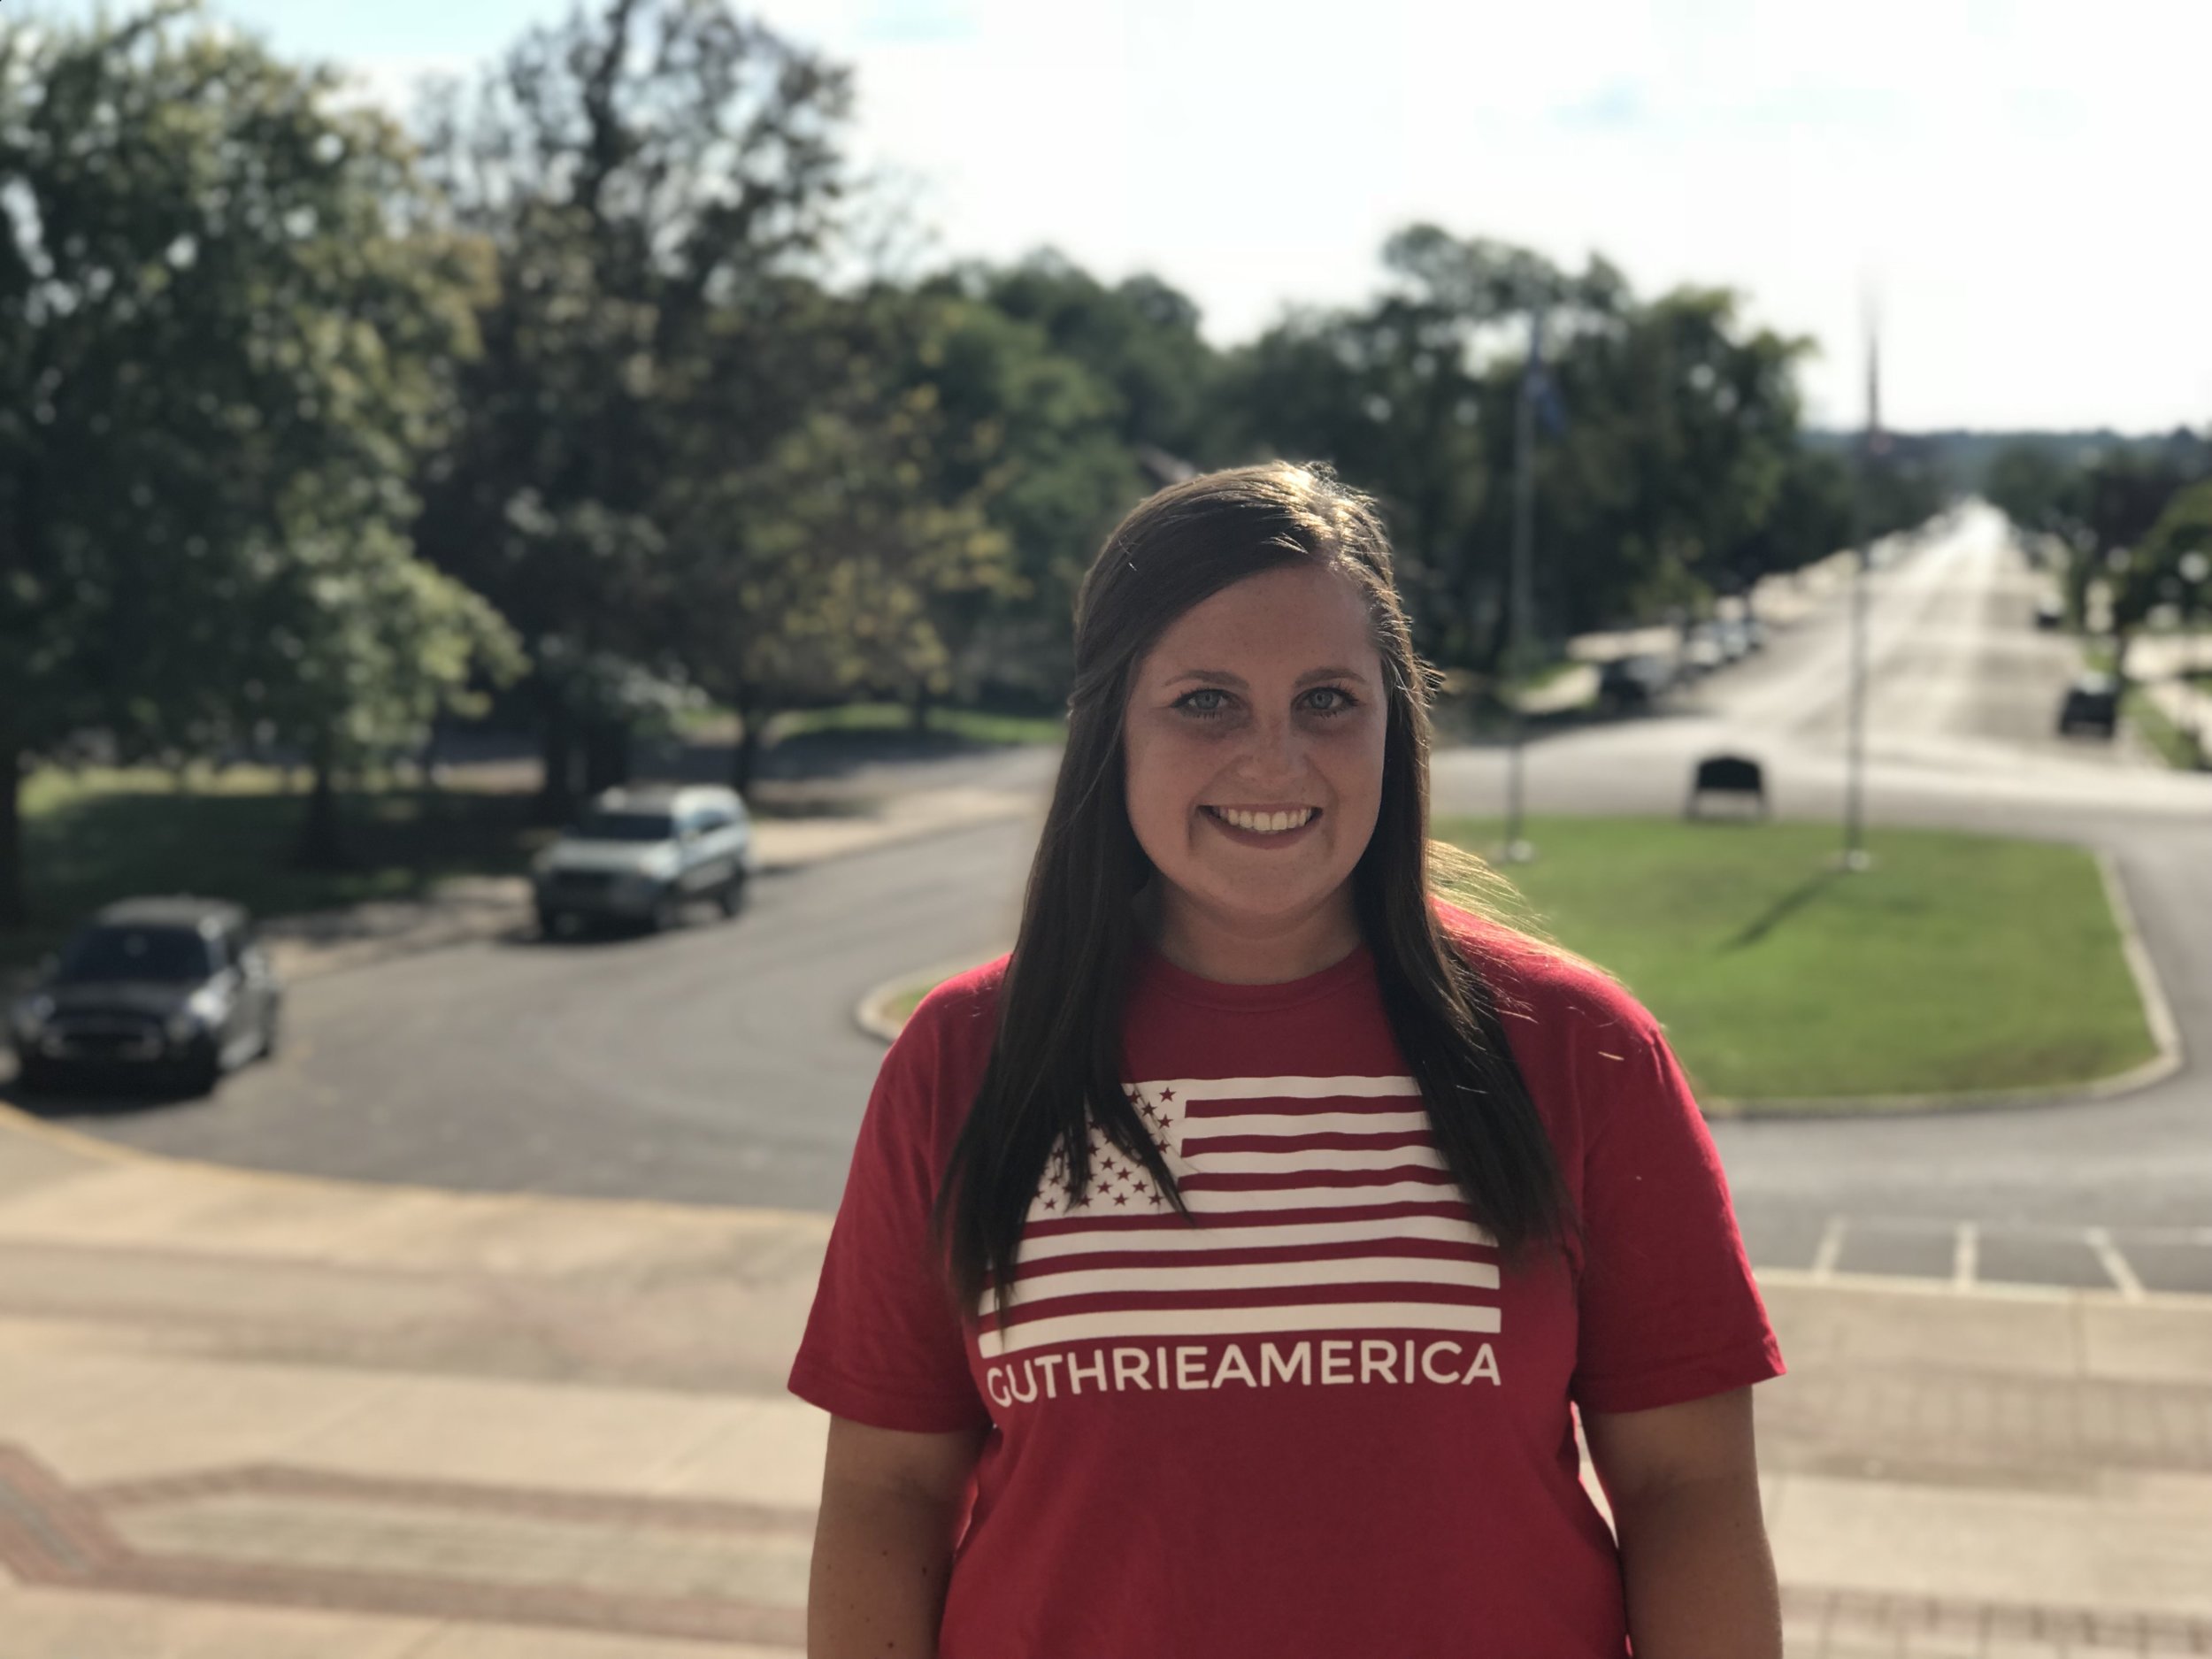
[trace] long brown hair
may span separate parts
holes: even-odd
[[[936,1198],[935,1223],[962,1307],[974,1310],[987,1286],[1010,1286],[1025,1221],[1048,1159],[1064,1150],[1074,1199],[1088,1190],[1090,1129],[1146,1168],[1179,1212],[1189,1214],[1171,1173],[1124,1093],[1122,1033],[1125,984],[1139,934],[1133,899],[1153,871],[1128,821],[1122,723],[1136,668],[1176,618],[1236,581],[1302,560],[1319,561],[1348,576],[1366,603],[1384,672],[1387,719],[1379,817],[1352,877],[1357,925],[1371,950],[1393,1034],[1421,1089],[1433,1137],[1476,1219],[1511,1257],[1556,1240],[1570,1225],[1569,1202],[1545,1131],[1481,975],[1444,933],[1431,902],[1432,852],[1427,835],[1431,671],[1416,657],[1378,509],[1325,467],[1276,462],[1202,475],[1164,489],[1135,508],[1110,534],[1087,573],[1077,603],[1073,686],[1064,757],[1027,884],[1020,926],[1000,994],[993,1051]]]

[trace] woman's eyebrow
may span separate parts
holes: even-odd
[[[1164,684],[1172,685],[1189,680],[1202,680],[1241,691],[1248,688],[1246,681],[1237,675],[1222,671],[1194,668],[1171,677]],[[1367,677],[1353,667],[1328,666],[1311,670],[1301,675],[1294,683],[1297,687],[1332,679],[1349,679],[1364,682]]]

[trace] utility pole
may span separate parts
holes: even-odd
[[[1849,684],[1844,845],[1838,866],[1847,872],[1861,872],[1871,868],[1872,860],[1863,845],[1864,710],[1866,689],[1866,611],[1871,550],[1869,478],[1880,441],[1878,320],[1870,304],[1868,311],[1867,426],[1852,474],[1852,524],[1855,555],[1850,603]]]
[[[1530,670],[1532,621],[1533,458],[1536,377],[1540,363],[1542,320],[1541,311],[1532,311],[1529,365],[1525,371],[1517,403],[1513,521],[1509,590],[1509,635],[1505,668],[1512,702],[1508,771],[1508,801],[1503,858],[1510,863],[1530,862],[1535,851],[1524,833],[1525,720],[1519,680]]]

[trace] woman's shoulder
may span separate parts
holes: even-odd
[[[995,1033],[997,1002],[1007,959],[1002,956],[951,975],[932,987],[901,1025],[879,1069],[871,1109],[882,1133],[905,1143],[939,1149],[928,1156],[938,1156],[964,1118],[987,1067]]]
[[[1647,1009],[1610,972],[1586,959],[1505,922],[1439,899],[1434,907],[1444,932],[1489,987],[1502,1018],[1522,1021],[1557,1035],[1628,1034],[1640,1042],[1656,1040],[1660,1028]]]
[[[957,972],[933,985],[909,1015],[901,1030],[899,1042],[910,1046],[924,1045],[937,1049],[964,1049],[980,1041],[987,1049],[995,1029],[995,1015],[1011,953],[1003,953],[993,959]]]

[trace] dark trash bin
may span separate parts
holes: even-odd
[[[1723,755],[1706,757],[1696,764],[1685,809],[1686,818],[1694,819],[1704,816],[1702,806],[1708,795],[1723,796],[1750,807],[1760,818],[1769,816],[1769,803],[1764,788],[1763,766],[1755,760],[1740,756]]]

